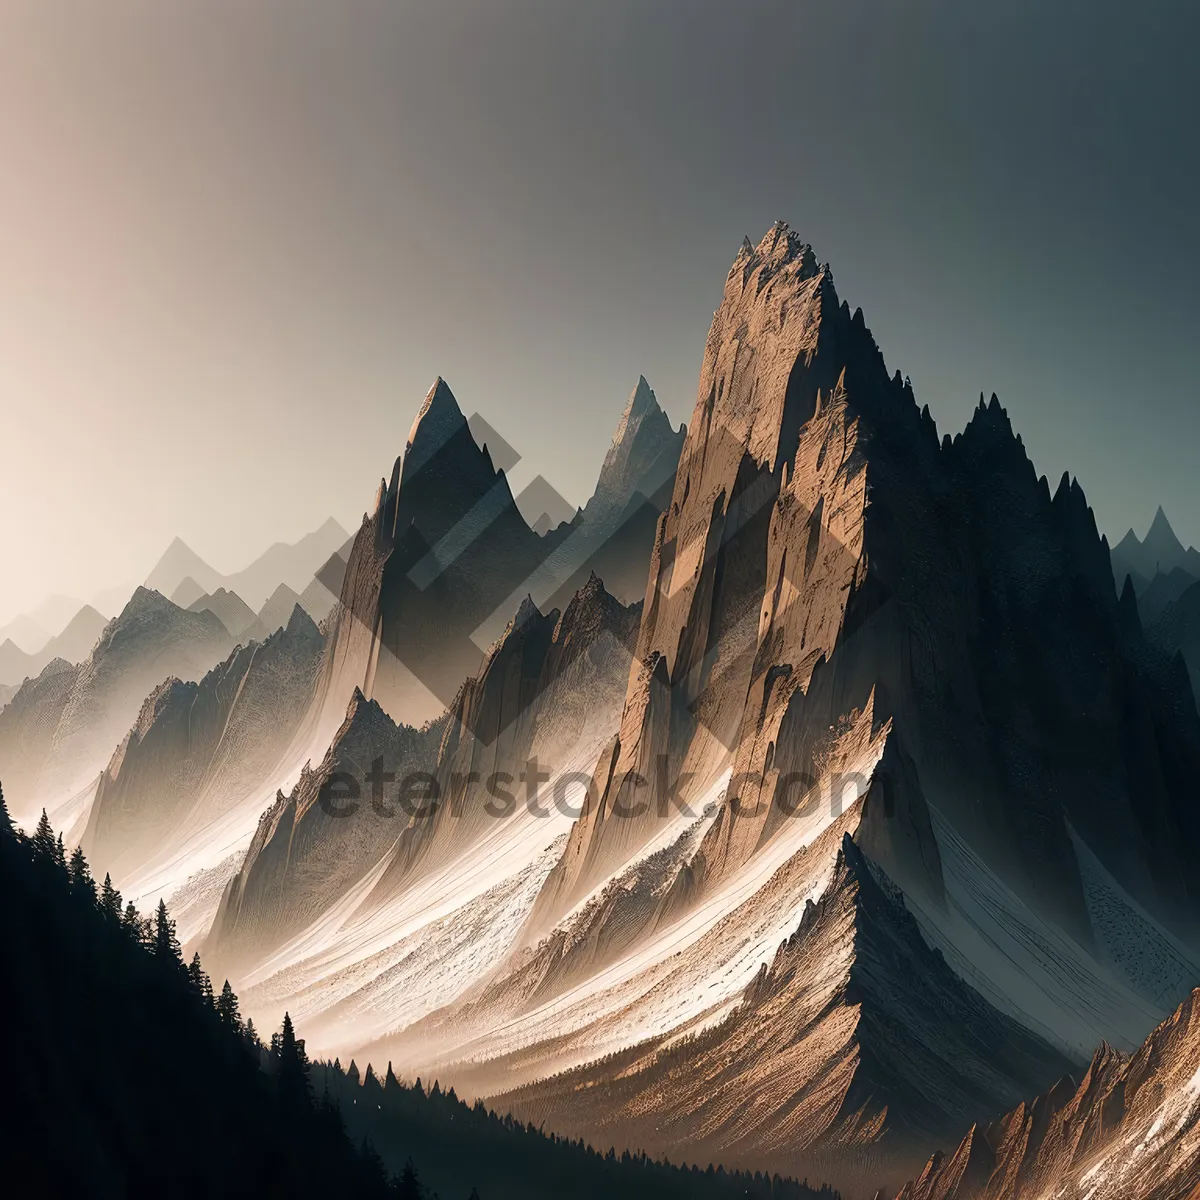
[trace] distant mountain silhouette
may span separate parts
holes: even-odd
[[[11,643],[24,654],[32,655],[38,652],[50,638],[50,633],[32,617],[26,614],[19,614],[0,628],[0,644]]]
[[[203,595],[186,606],[191,612],[208,611],[217,616],[233,638],[241,639],[256,620],[256,614],[241,598],[237,593],[219,587],[210,595]]]
[[[1133,580],[1138,602],[1138,610],[1143,623],[1154,622],[1167,607],[1179,598],[1197,581],[1197,577],[1179,565],[1166,572],[1158,572],[1139,590],[1137,578]]]
[[[1194,578],[1200,578],[1200,551],[1192,547],[1185,548],[1176,535],[1162,507],[1159,506],[1145,539],[1139,539],[1131,528],[1110,553],[1116,586],[1119,591],[1127,574],[1131,576],[1139,595],[1147,588],[1158,574],[1169,575],[1177,569],[1181,569]]]
[[[229,653],[231,638],[213,613],[189,613],[150,589],[138,588],[119,615],[104,625],[98,639],[77,667],[60,658],[48,664],[37,678],[28,680],[0,716],[0,760],[11,785],[9,800],[22,818],[43,806],[64,805],[95,779],[133,723],[148,693],[166,678],[196,679]]]
[[[187,576],[169,596],[171,602],[183,608],[189,608],[199,600],[204,598],[206,594],[205,590],[193,577]]]
[[[145,587],[171,599],[184,583],[190,579],[192,587],[199,587],[198,595],[214,590],[224,582],[219,573],[205,562],[177,536],[169,546],[145,580]]]
[[[275,542],[246,567],[225,577],[208,564],[179,538],[175,538],[146,579],[145,586],[166,596],[181,607],[188,608],[204,595],[211,595],[220,589],[234,592],[253,609],[259,608],[282,582],[299,593],[309,586],[313,578],[330,557],[345,546],[350,536],[331,517],[317,529],[294,543]]]
[[[244,630],[242,636],[251,639],[263,641],[278,629],[287,625],[297,604],[317,622],[325,615],[311,612],[305,604],[301,596],[286,584],[281,583],[253,617],[252,623]]]
[[[259,609],[282,582],[299,593],[308,587],[314,576],[331,555],[347,547],[351,536],[331,517],[316,530],[292,544],[280,542],[273,544],[247,567],[230,575],[224,582],[225,588],[236,592],[252,608]]]
[[[105,617],[91,606],[82,606],[61,633],[49,639],[35,654],[25,654],[9,639],[0,644],[0,684],[17,685],[27,678],[36,677],[48,663],[57,657],[75,665],[87,657],[107,623]]]

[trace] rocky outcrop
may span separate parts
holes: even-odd
[[[427,396],[389,481],[381,481],[374,512],[365,518],[347,562],[339,605],[330,618],[330,647],[321,688],[322,714],[313,737],[320,743],[356,685],[398,719],[419,723],[451,707],[463,679],[478,675],[486,648],[503,633],[504,625],[527,594],[543,612],[566,606],[592,573],[622,581],[616,593],[635,600],[644,587],[646,558],[682,434],[673,432],[648,387],[641,383],[629,400],[592,502],[574,521],[537,533],[522,519],[502,470],[494,466],[486,444],[478,444],[449,387],[440,378]]]
[[[1044,1042],[987,1005],[927,947],[895,886],[874,870],[847,834],[828,884],[815,902],[810,900],[796,929],[758,973],[735,1010],[725,1019],[690,1036],[653,1038],[611,1058],[495,1098],[494,1105],[561,1132],[696,1161],[746,1165],[821,1178],[853,1195],[866,1194],[910,1170],[932,1144],[956,1137],[966,1121],[981,1119],[1029,1095],[1071,1065]]]
[[[344,887],[364,881],[363,908],[376,909],[471,848],[499,820],[511,820],[532,793],[526,773],[558,774],[579,745],[610,735],[620,712],[639,609],[620,605],[594,576],[562,613],[541,614],[527,599],[486,657],[479,674],[464,683],[451,710],[422,730],[393,725],[379,705],[356,692],[347,716],[320,768],[304,771],[297,789],[263,820],[214,924],[210,953],[229,956],[231,962],[273,950],[297,929],[291,918],[300,912],[316,915],[343,896]],[[296,823],[303,827],[303,863],[294,848]],[[318,880],[315,864],[337,862]],[[344,804],[337,799],[345,792],[354,793]]]
[[[311,700],[323,640],[310,618],[297,605],[287,625],[265,641],[241,646],[197,683],[168,678],[146,700],[136,723],[117,749],[101,777],[83,838],[83,848],[96,869],[110,872],[120,886],[150,859],[169,858],[199,829],[218,820],[275,767]]]
[[[278,794],[275,803],[263,813],[240,870],[227,886],[205,948],[205,960],[235,973],[262,952],[273,949],[328,912],[380,862],[402,827],[403,809],[382,796],[382,776],[422,782],[433,772],[443,724],[439,722],[419,730],[392,722],[378,704],[356,691],[328,753],[316,768],[306,767],[290,795]],[[379,793],[374,792],[373,777],[380,778]],[[410,796],[407,801],[420,806],[424,800]]]
[[[419,864],[425,869],[452,859],[496,819],[506,819],[531,802],[538,786],[579,763],[580,749],[608,737],[616,725],[628,675],[640,607],[623,605],[608,593],[600,579],[593,574],[561,614],[555,609],[545,615],[526,597],[500,639],[491,647],[477,676],[466,680],[446,717],[436,772],[437,802],[405,828],[376,891],[380,897],[396,892]]]
[[[449,387],[440,378],[430,391],[411,429],[402,458],[396,460],[390,481],[381,481],[374,510],[363,522],[348,559],[339,605],[330,617],[330,644],[321,685],[322,720],[318,723],[317,742],[356,686],[398,719],[417,723],[438,716],[452,701],[462,680],[477,673],[483,652],[472,637],[492,615],[496,606],[540,561],[542,540],[528,527],[518,511],[503,473],[494,469],[486,448],[477,445]]]
[[[740,784],[721,809],[675,899],[684,908],[711,894],[778,835],[781,780],[820,777],[824,741],[845,715],[869,704],[903,742],[917,818],[928,826],[930,805],[1021,902],[1067,929],[1089,953],[1123,960],[1132,946],[1095,943],[1097,888],[1082,879],[1077,841],[1093,855],[1105,880],[1185,941],[1194,937],[1200,892],[1195,853],[1200,830],[1191,796],[1200,766],[1200,730],[1184,677],[1121,616],[1104,544],[1078,484],[1065,477],[1055,493],[1036,473],[997,399],[983,403],[961,436],[942,439],[900,375],[890,376],[861,316],[838,301],[831,273],[789,229],[777,225],[757,247],[746,244],[735,261],[710,333],[695,411],[652,560],[651,578],[618,746],[597,768],[594,793],[530,928],[531,939],[655,836],[654,821],[620,819],[620,790],[653,760],[703,782],[727,764]],[[942,907],[942,881],[925,854],[886,854],[911,839],[863,830],[885,853],[884,867],[926,907]],[[1121,939],[1120,922],[1110,922],[1105,935]]]
[[[1200,991],[1194,991],[1131,1057],[1102,1044],[1079,1077],[1066,1076],[1048,1092],[1017,1106],[1001,1119],[975,1124],[953,1152],[934,1154],[917,1177],[903,1187],[896,1200],[1140,1200],[1192,1200],[1200,1190]]]

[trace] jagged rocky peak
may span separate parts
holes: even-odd
[[[305,768],[290,794],[277,800],[256,830],[240,870],[226,886],[204,953],[225,970],[259,950],[279,944],[323,913],[378,863],[400,830],[399,813],[374,806],[365,775],[375,761],[398,779],[415,772],[429,773],[434,767],[444,719],[420,730],[393,722],[380,705],[354,687],[344,718],[319,766]],[[358,784],[363,802],[352,805],[353,820],[333,808],[327,796],[331,781],[348,779]]]
[[[496,469],[487,450],[477,443],[450,387],[440,376],[425,398],[410,430],[403,455],[394,465],[391,480],[382,485],[377,509],[382,517],[381,536],[400,540],[411,527],[431,546],[455,528],[473,509],[485,525],[520,517],[503,472]]]
[[[771,227],[755,247],[746,236],[730,271],[731,277],[739,268],[745,275],[758,268],[765,268],[764,276],[768,276],[785,267],[791,267],[799,278],[813,277],[820,269],[811,245],[803,240],[785,221],[779,220]]]
[[[523,629],[527,624],[536,619],[540,619],[543,615],[534,602],[531,595],[527,594],[522,600],[505,634]]]
[[[291,614],[286,624],[283,628],[289,637],[299,637],[320,639],[321,635],[317,625],[301,604],[297,602],[293,607]]]
[[[610,522],[618,518],[637,497],[650,499],[672,482],[685,436],[685,427],[674,430],[644,376],[639,376],[639,381],[631,393],[615,431],[601,470],[595,491],[584,510],[584,521],[593,524]]]
[[[974,1125],[955,1151],[934,1153],[918,1176],[902,1188],[897,1200],[1127,1200],[1181,1200],[1197,1196],[1200,1177],[1200,991],[1193,991],[1132,1056],[1124,1056],[1102,1042],[1080,1076],[1068,1075],[1046,1091],[990,1123]]]
[[[806,855],[797,856],[795,872],[811,869],[823,877],[786,939],[753,978],[737,1005],[684,1040],[670,1034],[647,1039],[626,1055],[580,1067],[498,1099],[526,1120],[547,1120],[559,1133],[588,1135],[660,1154],[686,1156],[819,1177],[857,1197],[890,1178],[894,1189],[924,1159],[930,1144],[958,1139],[965,1125],[1039,1090],[1071,1066],[1061,1054],[994,1008],[952,973],[940,954],[929,949],[895,886],[870,864],[848,834],[824,837],[812,855],[836,852],[833,868],[802,867]]]
[[[554,646],[565,648],[570,642],[592,644],[606,631],[612,634],[632,651],[636,640],[637,627],[643,604],[625,605],[609,593],[600,577],[591,571],[588,579],[567,605],[558,620],[552,639]]]
[[[456,399],[447,383],[439,376],[427,394],[413,421],[405,446],[405,458],[411,460],[413,467],[417,468],[434,455],[468,424]]]
[[[1184,554],[1184,548],[1172,527],[1161,505],[1156,508],[1155,516],[1143,542],[1143,548],[1165,563]]]

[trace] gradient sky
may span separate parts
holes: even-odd
[[[298,538],[330,515],[355,528],[435,375],[444,374],[467,413],[478,410],[572,501],[586,499],[627,391],[644,372],[674,421],[689,419],[709,320],[743,233],[756,241],[775,218],[787,219],[832,266],[841,297],[862,307],[891,367],[907,372],[943,431],[960,429],[982,390],[998,392],[1043,473],[1077,473],[1109,536],[1145,526],[1162,502],[1184,542],[1200,542],[1198,225],[1200,84],[1193,64],[1200,23],[1195,4],[1005,0],[989,3],[648,0],[0,0],[0,621],[56,590],[81,596],[144,576],[176,533],[222,572],[240,568],[273,540]]]

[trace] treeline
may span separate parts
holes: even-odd
[[[165,904],[147,921],[106,880],[97,886],[80,851],[67,855],[44,815],[32,837],[14,829],[0,793],[0,998],[9,1096],[0,1130],[0,1168],[5,1182],[23,1194],[51,1197],[360,1197],[367,1200],[406,1194],[369,1148],[351,1145],[332,1100],[313,1097],[309,1063],[289,1019],[264,1047],[250,1022],[243,1022],[228,982],[215,994],[197,957],[185,967]]]
[[[638,1154],[597,1151],[582,1140],[567,1140],[487,1109],[479,1100],[471,1107],[459,1099],[452,1088],[444,1092],[436,1081],[429,1089],[418,1080],[411,1086],[398,1081],[390,1064],[381,1080],[370,1066],[363,1078],[353,1062],[348,1069],[319,1063],[313,1067],[314,1086],[337,1102],[350,1135],[356,1140],[366,1138],[390,1167],[406,1162],[411,1156],[420,1159],[420,1183],[448,1196],[469,1194],[472,1187],[488,1200],[612,1200],[734,1200],[837,1200],[837,1192],[773,1175],[674,1165]]]
[[[310,1061],[289,1017],[264,1045],[227,980],[215,990],[197,955],[186,965],[165,903],[147,919],[121,897],[107,876],[97,885],[81,850],[68,854],[44,815],[28,838],[12,825],[0,789],[0,1014],[7,1053],[8,1119],[0,1124],[0,1178],[41,1197],[261,1197],[432,1200],[548,1200],[622,1197],[626,1200],[836,1200],[836,1193],[773,1176],[675,1166],[639,1155],[604,1153],[460,1101],[451,1090],[402,1085],[388,1069],[385,1079]]]

